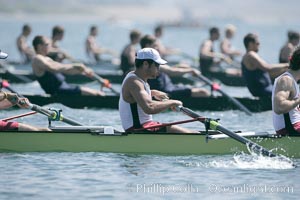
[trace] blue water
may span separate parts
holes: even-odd
[[[71,199],[218,199],[298,199],[300,192],[299,186],[300,172],[299,167],[295,168],[289,163],[276,160],[263,158],[252,155],[202,156],[131,155],[107,153],[0,153],[0,199],[60,199],[64,200]],[[274,18],[270,17],[270,13],[266,12],[265,18],[258,5],[249,4],[249,10],[255,11],[252,17],[235,7],[231,9],[225,3],[222,10],[205,10],[203,4],[193,1],[189,1],[194,10],[199,8],[199,14],[206,13],[203,23],[207,26],[196,28],[166,28],[162,40],[167,46],[178,47],[195,58],[198,54],[200,43],[208,37],[208,26],[217,25],[222,29],[229,23],[235,24],[238,28],[233,44],[236,48],[244,50],[242,39],[246,33],[254,31],[260,35],[261,45],[260,54],[269,62],[277,62],[279,49],[286,41],[286,32],[290,29],[300,30],[300,24],[291,16],[294,8],[299,8],[299,2],[291,0],[292,6],[287,6],[288,2],[281,6],[278,2],[271,5],[269,0],[262,5],[273,11],[277,8],[280,12],[274,12]],[[9,60],[20,60],[15,44],[15,40],[24,23],[30,23],[33,30],[29,40],[39,33],[50,36],[51,28],[58,24],[65,27],[65,38],[60,44],[63,48],[76,58],[87,61],[83,45],[90,25],[97,24],[100,30],[98,41],[101,45],[120,51],[128,42],[128,33],[133,28],[138,28],[144,33],[152,33],[154,27],[159,21],[149,20],[145,22],[131,19],[124,21],[107,21],[103,18],[92,18],[84,20],[74,20],[62,17],[28,17],[20,15],[0,19],[0,49],[9,53]],[[221,124],[231,130],[254,131],[273,131],[270,111],[257,113],[250,117],[239,111],[211,112],[207,111],[199,113],[204,116],[221,119]],[[48,107],[62,108],[65,116],[69,116],[87,125],[110,125],[120,129],[121,125],[118,110],[100,109],[72,109],[59,104],[52,104]],[[25,84],[11,84],[16,90],[28,93],[43,93],[36,82]],[[155,116],[155,120],[169,122],[186,119],[186,116],[173,112],[166,112]],[[47,126],[47,119],[39,114],[19,119],[17,121],[42,126]],[[224,87],[226,91],[233,95],[250,96],[249,92],[244,88]],[[0,111],[0,119],[28,111],[17,109]],[[171,1],[163,1],[165,6],[159,6],[153,1],[155,10],[163,12],[164,8],[171,8],[182,4],[177,1],[169,7],[165,5]],[[203,124],[195,122],[182,126],[193,129],[203,130]],[[219,16],[226,11],[230,16],[224,19]],[[300,165],[300,159],[291,159],[295,165]],[[217,1],[217,3],[227,2],[231,5],[232,1]],[[96,84],[91,83],[87,85],[96,88]],[[211,7],[213,3],[202,1]],[[238,10],[241,17],[236,17]],[[127,1],[133,4],[137,1]],[[120,85],[114,85],[118,90]],[[217,13],[215,17],[210,13]],[[288,17],[279,19],[283,15]],[[104,0],[105,5],[110,3]],[[145,4],[151,8],[151,4]],[[92,3],[97,1],[88,1]]]
[[[1,199],[113,199],[175,199],[193,199],[197,198],[206,199],[218,198],[253,199],[259,198],[266,199],[296,199],[299,195],[299,168],[274,169],[274,165],[269,165],[261,169],[262,163],[255,163],[237,164],[232,156],[170,156],[148,155],[132,155],[101,153],[31,153],[29,154],[0,154],[0,167],[1,171],[0,180],[0,194]],[[300,164],[299,160],[295,163]]]

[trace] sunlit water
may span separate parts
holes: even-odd
[[[299,186],[300,172],[299,168],[300,160],[295,158],[291,160],[268,158],[241,152],[234,155],[218,156],[214,155],[200,156],[133,155],[106,153],[0,153],[0,199],[99,199],[217,199],[298,199],[300,192]],[[49,36],[53,26],[59,24],[65,26],[66,34],[61,46],[76,58],[86,60],[83,45],[91,24],[97,24],[101,30],[98,42],[117,51],[121,50],[128,42],[128,33],[133,28],[138,28],[144,33],[152,33],[156,22],[146,23],[137,22],[123,23],[115,23],[98,20],[80,21],[64,21],[60,19],[42,21],[38,19],[8,19],[1,19],[0,44],[1,49],[9,53],[10,60],[16,60],[20,59],[15,46],[15,39],[19,34],[23,23],[27,22],[32,25],[33,31],[30,40],[37,34],[43,34]],[[236,37],[233,41],[234,47],[244,50],[242,39],[246,33],[254,31],[261,36],[261,49],[260,53],[268,62],[277,62],[278,51],[286,40],[286,30],[291,29],[299,30],[299,23],[281,23],[261,24],[254,16],[251,23],[238,19],[209,19],[205,24],[216,25],[222,28],[229,23],[234,23],[238,28]],[[234,131],[273,131],[270,111],[266,112],[256,113],[251,117],[240,111],[212,112],[198,112],[204,116],[221,119],[220,123],[227,128]],[[208,28],[166,28],[162,41],[167,45],[177,47],[194,57],[198,55],[201,41],[207,38]],[[72,109],[59,104],[52,104],[47,106],[62,109],[65,116],[71,117],[87,125],[110,125],[121,130],[121,124],[118,111],[106,109]],[[37,82],[27,84],[12,84],[13,88],[19,92],[43,94]],[[158,121],[169,122],[187,119],[183,114],[172,112],[165,112],[153,118]],[[16,121],[42,126],[47,126],[48,122],[46,117],[37,114],[19,119]],[[224,90],[234,96],[250,96],[247,88],[236,88],[223,86]],[[25,110],[13,109],[0,112],[0,119],[26,112]],[[201,123],[193,122],[182,126],[197,130],[205,129]],[[97,84],[88,82],[87,86],[98,88]],[[121,85],[113,85],[119,91]],[[60,121],[54,124],[61,125]]]

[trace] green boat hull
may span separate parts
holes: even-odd
[[[202,134],[151,134],[147,133],[129,134],[110,135],[104,134],[94,134],[83,132],[72,132],[64,133],[54,132],[50,133],[32,132],[0,132],[0,152],[103,152],[124,153],[147,154],[198,155],[232,154],[243,151],[248,152],[246,146],[230,138],[222,139],[210,139],[206,143],[206,136]],[[282,154],[289,157],[300,158],[300,137],[284,137],[280,138],[268,137],[252,137],[250,139],[262,146],[278,154]]]

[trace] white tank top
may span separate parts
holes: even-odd
[[[274,97],[275,91],[277,84],[278,80],[283,76],[288,76],[293,80],[295,89],[296,89],[296,93],[294,97],[294,98],[298,98],[299,96],[299,87],[297,83],[293,77],[289,72],[286,72],[284,73],[275,79],[274,85],[272,93],[272,107],[273,113],[272,111],[273,120],[273,124],[275,131],[278,131],[285,128],[285,125],[284,114],[281,114],[279,115],[274,112]],[[288,113],[292,124],[294,124],[298,122],[300,122],[300,112],[298,106],[297,107],[293,109]]]
[[[134,122],[138,123],[140,125],[141,125],[147,122],[152,121],[152,115],[146,114],[142,109],[137,103],[131,104],[127,102],[123,99],[122,90],[121,91],[119,101],[119,112],[122,124],[123,129],[126,130],[132,127],[137,124],[134,124]],[[138,77],[134,72],[131,72],[127,74],[127,75],[124,79],[122,84],[122,88],[127,79],[131,77],[135,77],[143,83],[146,91],[149,95],[149,99],[152,99],[151,94],[151,92],[149,84]]]

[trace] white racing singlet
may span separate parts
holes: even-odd
[[[140,128],[142,124],[146,123],[147,122],[152,121],[152,115],[146,114],[138,104],[136,103],[131,104],[127,102],[123,99],[122,91],[122,89],[120,93],[119,104],[119,112],[122,124],[123,129],[126,130],[133,127],[136,128]],[[127,74],[128,75],[124,78],[121,89],[122,88],[127,79],[131,77],[135,77],[143,83],[146,91],[149,95],[149,99],[152,99],[151,95],[151,91],[149,85],[137,76],[134,72],[131,72]]]
[[[273,124],[275,131],[278,131],[282,129],[286,128],[286,126],[284,118],[284,114],[281,114],[279,115],[274,112],[274,97],[275,91],[277,84],[278,80],[283,76],[288,76],[293,80],[294,86],[296,90],[296,95],[295,93],[294,99],[297,98],[299,98],[299,87],[297,83],[293,77],[289,72],[286,72],[284,73],[275,79],[275,80],[272,93],[272,108]],[[289,116],[291,123],[292,124],[296,124],[294,123],[300,122],[300,115],[299,106],[298,106],[289,111]]]

